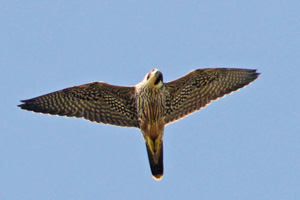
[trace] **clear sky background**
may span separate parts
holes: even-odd
[[[126,199],[218,199],[255,200],[300,199],[300,78],[300,1],[270,1],[140,1],[58,1],[8,1],[2,0],[0,4],[0,89],[1,93],[0,116],[0,200],[24,200]],[[102,81],[117,85],[134,85],[141,81],[146,74],[154,68],[160,69],[164,75],[164,80],[169,81],[179,78],[195,68],[226,67],[256,69],[263,74],[254,83],[239,91],[213,102],[207,107],[165,128],[164,147],[165,174],[160,182],[155,181],[151,175],[144,141],[138,129],[124,128],[94,123],[81,119],[51,116],[24,111],[16,107],[20,100],[30,98],[61,89],[94,81]]]

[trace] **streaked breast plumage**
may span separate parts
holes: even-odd
[[[164,83],[162,74],[158,69],[154,69],[146,75],[143,81],[134,86],[129,87],[112,85],[101,82],[95,82],[68,88],[27,100],[22,100],[23,104],[19,105],[22,109],[31,111],[69,117],[83,117],[88,120],[96,122],[126,127],[135,127],[141,130],[145,142],[151,170],[153,176],[156,180],[160,180],[163,175],[163,137],[165,125],[180,119],[204,107],[211,102],[211,101],[237,90],[254,81],[259,75],[256,70],[223,68],[215,68],[211,69],[197,69],[178,79],[170,82]]]

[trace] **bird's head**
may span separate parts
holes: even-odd
[[[161,72],[157,69],[153,69],[151,72],[147,73],[143,81],[144,83],[145,81],[147,85],[158,89],[159,88],[163,85],[163,76]]]

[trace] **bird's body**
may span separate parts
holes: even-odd
[[[255,70],[220,68],[213,69],[198,69],[191,72],[185,76],[170,82],[164,83],[162,73],[156,69],[153,70],[147,74],[142,82],[132,87],[127,87],[110,85],[102,82],[96,82],[64,89],[56,92],[51,93],[31,99],[22,101],[24,104],[18,105],[23,109],[38,112],[64,116],[68,116],[83,117],[88,120],[113,125],[129,127],[135,127],[140,129],[145,140],[150,165],[153,176],[156,180],[161,180],[163,173],[163,141],[164,127],[168,124],[188,115],[198,110],[214,100],[245,86],[257,78],[259,74]]]
[[[137,110],[140,127],[143,136],[146,142],[146,146],[150,164],[153,176],[156,179],[160,179],[163,174],[163,144],[162,140],[164,131],[165,121],[165,112],[166,94],[165,87],[162,82],[162,75],[159,71],[155,70],[145,77],[144,81],[136,86],[137,102]]]

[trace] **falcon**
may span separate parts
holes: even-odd
[[[159,180],[163,177],[163,141],[164,127],[169,124],[199,110],[209,104],[210,102],[239,89],[247,85],[256,79],[259,75],[256,70],[244,69],[222,68],[209,68],[207,69],[197,69],[178,79],[173,81],[164,83],[162,74],[158,69],[154,69],[146,75],[143,81],[134,86],[118,86],[112,85],[102,82],[94,82],[68,88],[26,100],[22,100],[23,104],[17,105],[22,109],[39,113],[79,118],[83,117],[87,120],[94,122],[126,127],[134,127],[140,129],[145,142],[151,170],[154,179]]]

